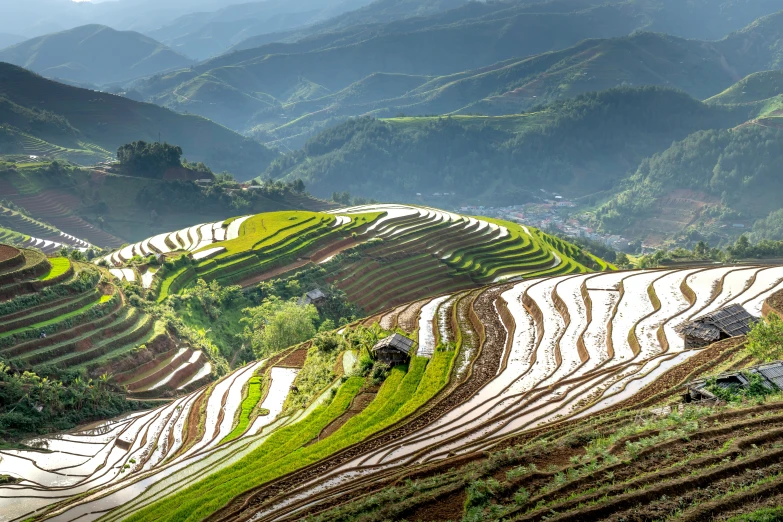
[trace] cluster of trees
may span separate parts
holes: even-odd
[[[518,121],[460,117],[424,118],[407,121],[384,121],[366,117],[353,119],[321,133],[307,142],[301,150],[276,159],[265,172],[272,177],[302,177],[316,194],[328,194],[338,188],[367,196],[388,199],[390,193],[396,195],[420,191],[450,191],[472,195],[481,194],[499,180],[504,189],[517,188],[525,190],[543,184],[549,187],[577,182],[592,188],[611,188],[614,181],[626,174],[629,165],[637,165],[645,157],[666,149],[672,142],[700,129],[727,128],[743,121],[746,112],[717,106],[707,106],[683,93],[656,87],[622,88],[582,95],[574,99],[536,108],[534,112]],[[585,170],[591,175],[578,175],[579,170]]]
[[[352,197],[350,192],[345,191],[343,192],[332,192],[331,200],[337,203],[347,206],[356,206],[361,205],[372,204],[377,203],[377,200],[360,197]]]
[[[106,374],[95,381],[76,371],[67,371],[51,368],[39,374],[24,368],[15,366],[0,359],[0,443],[13,441],[26,436],[70,429],[81,423],[92,419],[112,417],[140,407],[140,403],[126,400],[122,390],[110,383]]]
[[[180,167],[182,163],[182,157],[183,151],[181,147],[165,143],[148,143],[144,141],[135,141],[129,144],[122,145],[117,152],[117,158],[124,171],[138,176],[156,178],[162,177],[166,170],[173,167]]]
[[[243,190],[239,182],[229,173],[214,174],[214,181],[210,184],[202,186],[191,181],[173,180],[144,186],[137,194],[136,201],[142,207],[158,215],[171,212],[191,212],[194,208],[225,213],[240,212],[259,212],[281,209],[275,204],[285,201],[290,194],[300,194],[305,192],[305,186],[302,180],[287,182],[279,180],[251,181],[252,190]]]

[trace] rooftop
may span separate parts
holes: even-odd
[[[408,354],[410,354],[414,349],[416,342],[409,338],[397,333],[392,334],[392,335],[380,340],[373,348],[373,352],[385,348],[392,348]]]
[[[711,342],[719,340],[722,333],[730,337],[745,335],[750,331],[752,324],[757,318],[751,315],[739,304],[734,304],[705,315],[692,321],[683,324],[676,328],[677,332],[685,336],[698,338]]]

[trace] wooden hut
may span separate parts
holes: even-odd
[[[316,288],[316,289],[310,291],[300,298],[299,303],[301,305],[306,305],[310,304],[317,305],[325,301],[327,296],[320,289]]]
[[[685,349],[704,347],[721,340],[746,334],[750,331],[752,324],[758,319],[750,315],[740,304],[734,304],[705,315],[695,320],[680,325],[676,330],[685,340]]]
[[[415,353],[416,342],[409,338],[397,333],[395,333],[381,340],[373,347],[372,351],[376,359],[391,366],[407,363],[412,353]]]

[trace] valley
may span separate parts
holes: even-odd
[[[0,6],[0,522],[462,521],[765,522],[783,520],[783,209],[781,202],[783,87],[783,0],[78,0],[27,0]]]

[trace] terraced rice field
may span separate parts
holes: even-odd
[[[590,271],[579,259],[581,253],[574,246],[530,228],[502,221],[471,217],[427,208],[402,205],[368,205],[324,212],[278,212],[240,217],[222,222],[196,225],[187,229],[160,235],[115,251],[104,258],[111,265],[119,267],[135,256],[178,252],[189,253],[194,264],[162,275],[160,299],[179,291],[200,278],[246,286],[316,265],[326,268],[326,280],[342,290],[368,314],[420,298],[506,280]],[[590,257],[592,268],[611,269],[606,262]],[[354,257],[340,256],[344,253],[358,253]],[[153,287],[155,276],[147,276],[154,280],[144,286]]]
[[[211,365],[202,352],[178,348],[161,324],[134,307],[126,306],[125,297],[116,286],[108,282],[106,274],[93,265],[71,261],[66,258],[48,258],[35,251],[3,246],[6,250],[18,252],[18,259],[15,263],[4,262],[0,268],[0,356],[23,367],[35,369],[51,365],[63,368],[84,368],[93,378],[107,372],[132,393],[154,396],[208,381]],[[137,350],[141,344],[150,345],[146,352]]]
[[[403,473],[440,466],[440,477],[472,477],[479,467],[450,474],[445,470],[464,464],[460,457],[481,458],[533,433],[575,425],[598,429],[590,422],[638,397],[649,397],[682,381],[695,365],[715,364],[719,348],[688,349],[674,329],[681,323],[730,303],[741,303],[750,313],[760,317],[766,298],[783,288],[783,267],[737,266],[563,275],[515,281],[450,293],[392,308],[376,316],[383,327],[417,335],[423,357],[414,357],[407,370],[394,370],[367,401],[358,400],[366,393],[362,378],[338,379],[305,409],[280,414],[297,370],[278,367],[276,361],[262,361],[238,370],[210,388],[186,396],[167,406],[105,427],[109,435],[83,456],[81,477],[53,476],[68,466],[61,440],[48,441],[55,454],[13,454],[14,459],[31,459],[17,468],[24,481],[14,486],[0,486],[0,509],[14,509],[12,518],[24,516],[58,500],[67,500],[50,513],[52,520],[198,520],[214,514],[211,520],[296,520],[319,511],[328,520],[345,520],[343,509],[366,500],[376,509],[387,509],[378,519],[404,519],[416,505],[404,500],[373,504],[368,496]],[[552,470],[518,474],[574,488],[580,497],[572,501],[569,492],[531,484],[528,491],[537,501],[520,511],[508,496],[501,498],[506,518],[542,520],[552,515],[548,502],[555,502],[558,520],[597,519],[650,502],[666,503],[665,499],[585,471],[559,479]],[[260,421],[244,417],[250,409],[242,388],[258,373],[272,378],[262,406],[271,412]],[[695,460],[693,465],[715,470],[717,482],[771,457],[751,452],[748,461]],[[461,518],[467,486],[463,480],[460,488],[438,493],[461,492],[459,498],[417,495],[422,509],[440,502],[451,518]],[[671,474],[655,480],[672,480],[661,493],[676,495],[679,487],[688,487],[690,467],[678,470],[675,457]],[[742,435],[741,448],[767,444],[768,435]],[[632,412],[608,422],[605,433],[634,422]],[[94,432],[64,436],[66,443],[91,443]],[[635,465],[630,484],[644,486],[645,467]],[[589,437],[563,454],[564,463],[590,441]],[[611,512],[590,499],[605,498],[610,498]],[[514,452],[490,462],[498,465],[518,457]],[[779,450],[763,465],[774,472]],[[251,427],[232,441],[230,436],[239,425]],[[714,448],[733,444],[730,439],[717,437]],[[99,468],[95,462],[104,460],[110,454],[112,466]],[[555,456],[542,450],[539,442],[538,460]],[[432,349],[453,342],[453,351]],[[686,520],[702,520],[697,509]],[[708,429],[702,440],[712,440]],[[632,448],[626,442],[613,447]]]
[[[88,242],[59,230],[54,227],[7,208],[0,206],[0,227],[4,227],[5,231],[0,231],[0,242],[8,243],[27,248],[36,248],[47,254],[55,253],[65,246],[69,248],[84,251],[93,246]]]
[[[123,243],[120,239],[90,224],[76,214],[76,210],[81,207],[81,201],[75,196],[63,191],[52,189],[40,191],[34,187],[18,187],[6,182],[7,192],[3,191],[3,197],[9,200],[26,211],[28,215],[35,216],[36,220],[0,207],[0,225],[28,235],[49,241],[54,240],[76,247],[82,247],[92,244],[105,248],[118,247]],[[37,219],[46,223],[42,224]]]

